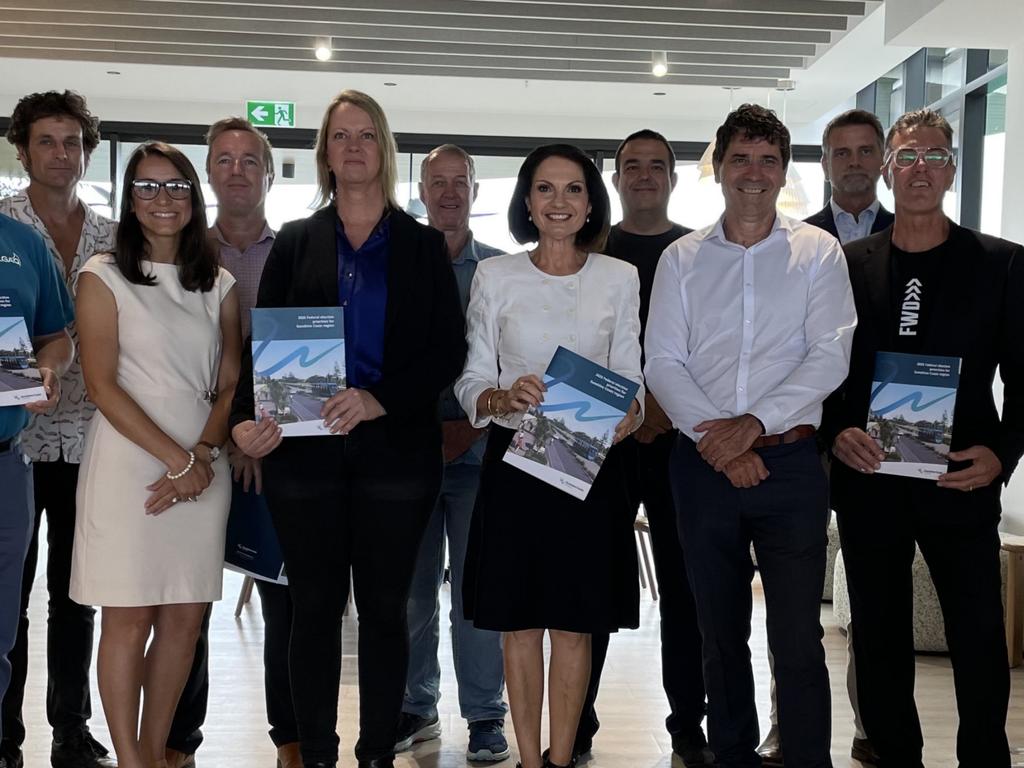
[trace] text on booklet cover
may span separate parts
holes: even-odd
[[[283,436],[330,435],[320,415],[324,401],[346,387],[343,309],[336,307],[313,307],[309,308],[257,308],[252,310],[252,345],[255,416],[258,421],[264,413],[281,424]]]
[[[547,388],[542,405],[528,410],[504,457],[505,461],[580,499],[585,499],[612,443],[615,428],[625,416],[638,391],[640,385],[562,347],[558,347],[545,373],[544,382]]]
[[[35,358],[31,340],[24,318],[18,307],[17,297],[12,294],[0,293],[0,406],[14,406],[47,399]]]
[[[885,456],[878,471],[890,474],[933,480],[947,471],[949,450],[953,428],[953,416],[962,358],[877,352],[866,431],[879,445]]]

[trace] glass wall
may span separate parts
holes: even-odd
[[[982,231],[995,234],[1001,232],[1002,216],[1002,197],[1006,130],[1005,122],[1007,87],[1007,78],[1004,74],[987,85],[983,163],[981,198],[981,213],[980,226]]]

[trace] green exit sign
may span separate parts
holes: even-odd
[[[246,117],[254,126],[265,127],[295,127],[295,102],[263,101],[247,100],[246,105]]]

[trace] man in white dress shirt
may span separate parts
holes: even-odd
[[[717,134],[713,164],[727,210],[716,223],[682,238],[665,250],[655,277],[645,342],[647,383],[680,433],[672,458],[671,473],[680,534],[703,637],[704,673],[708,696],[711,747],[722,768],[759,768],[757,717],[749,646],[753,569],[749,545],[756,548],[766,603],[768,638],[775,657],[780,727],[790,768],[825,768],[830,762],[830,694],[818,611],[825,572],[827,485],[814,438],[824,400],[845,379],[856,316],[844,256],[837,240],[822,230],[778,214],[775,207],[790,158],[790,133],[771,110],[746,104],[729,115]]]

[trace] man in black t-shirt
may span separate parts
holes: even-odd
[[[626,444],[633,466],[630,491],[635,501],[634,510],[643,503],[649,524],[660,597],[663,684],[672,710],[666,722],[674,750],[688,768],[714,764],[701,725],[706,710],[702,666],[701,637],[676,527],[676,517],[669,483],[668,460],[676,433],[667,415],[648,392],[644,423]],[[663,136],[651,130],[641,130],[627,137],[616,151],[614,181],[623,209],[623,221],[612,227],[604,252],[633,264],[639,272],[641,337],[646,326],[651,290],[658,261],[665,247],[691,231],[668,219],[668,202],[676,183],[674,150]],[[591,678],[578,729],[574,751],[577,755],[589,751],[599,724],[594,707],[610,635],[593,634]]]
[[[900,117],[887,134],[883,174],[896,199],[893,228],[844,246],[859,319],[847,381],[826,403],[821,433],[832,449],[831,502],[837,513],[852,614],[858,695],[864,726],[883,767],[922,768],[923,739],[914,699],[913,590],[911,571],[916,542],[928,566],[941,604],[955,681],[958,714],[957,755],[961,766],[1009,767],[1010,759],[1005,727],[1010,687],[1001,598],[999,519],[1001,485],[1009,479],[1024,450],[1024,251],[1020,246],[960,227],[944,216],[942,202],[955,177],[951,127],[941,114],[923,109]],[[877,473],[884,454],[864,430],[878,351],[961,358],[960,378],[953,415],[949,470],[935,481]],[[996,408],[992,386],[997,366],[1004,385],[1001,414]]]

